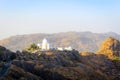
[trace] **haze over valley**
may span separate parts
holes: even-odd
[[[0,0],[0,80],[120,80],[120,0]]]

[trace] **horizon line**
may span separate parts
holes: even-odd
[[[44,34],[48,35],[51,34],[49,35],[53,34],[66,33],[72,32],[75,33],[75,32],[78,33],[88,33],[101,34],[107,34],[111,33],[120,35],[119,33],[111,31],[107,32],[99,32],[87,31],[60,31],[62,32],[57,32],[49,33],[39,32],[33,33],[35,32],[31,33],[28,33],[18,34],[7,36],[9,37],[0,38],[0,40],[2,40],[13,37],[17,36],[21,36],[25,35],[23,36],[31,35],[40,34]]]

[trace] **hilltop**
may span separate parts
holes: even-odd
[[[100,46],[98,51],[96,52],[99,54],[103,54],[109,57],[115,57],[113,56],[120,57],[120,41],[112,37],[109,37],[104,41],[103,42]]]
[[[0,69],[1,67],[0,74],[0,80],[118,80],[120,79],[119,76],[120,71],[116,67],[112,61],[107,59],[107,57],[103,55],[93,54],[95,53],[89,55],[89,52],[86,52],[87,55],[82,55],[77,51],[76,50],[70,51],[56,51],[58,50],[50,51],[39,51],[35,53],[21,52],[18,51],[15,53],[12,52],[3,47],[0,47],[0,52],[1,50],[0,56]]]
[[[120,41],[112,37],[109,37],[103,41],[99,48],[97,52],[97,54],[101,54],[107,56],[108,58],[108,59],[112,60],[114,64],[116,67],[116,69],[117,67],[119,71],[120,69]]]
[[[117,34],[112,32],[102,34],[101,32],[101,34],[89,32],[62,32],[62,33],[46,34],[41,33],[35,34],[24,35],[20,35],[12,36],[12,37],[1,40],[0,41],[0,45],[4,46],[13,51],[20,50],[22,50],[27,47],[32,43],[33,43],[33,42],[37,44],[37,43],[41,43],[44,38],[47,38],[52,45],[54,47],[59,46],[57,45],[62,46],[71,46],[75,49],[79,50],[80,51],[91,51],[95,52],[98,48],[101,42],[106,38],[110,36],[114,37],[118,39],[120,39],[120,35]]]

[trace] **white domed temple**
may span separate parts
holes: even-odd
[[[70,46],[66,47],[57,47],[55,48],[51,46],[51,45],[45,37],[42,41],[42,43],[37,44],[37,45],[41,51],[46,51],[52,49],[50,50],[54,49],[53,50],[55,49],[61,51],[67,50],[68,51],[72,51],[74,49]]]
[[[48,43],[47,39],[44,38],[42,42],[42,50],[49,50],[50,48],[50,44]]]

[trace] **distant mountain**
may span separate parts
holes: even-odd
[[[0,45],[4,46],[13,51],[20,50],[24,49],[25,48],[30,45],[30,44],[34,42],[35,43],[41,43],[43,39],[43,38],[47,38],[49,42],[50,42],[53,47],[66,46],[70,46],[80,51],[95,51],[99,48],[98,47],[105,38],[110,37],[108,36],[114,37],[120,40],[120,35],[117,35],[119,34],[112,32],[104,33],[100,33],[84,32],[60,32],[62,33],[46,34],[41,33],[35,34],[24,35],[20,35],[12,36],[12,37],[1,40],[0,41]]]

